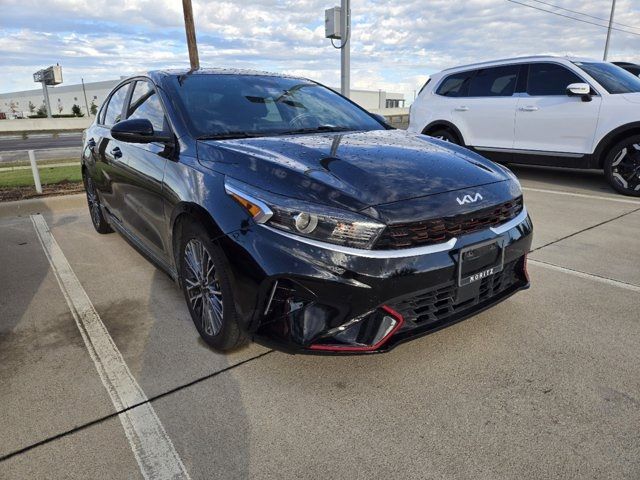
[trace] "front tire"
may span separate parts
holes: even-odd
[[[617,192],[630,196],[640,197],[640,135],[635,135],[616,144],[609,152],[604,162],[604,170],[606,178],[609,183]]]
[[[191,317],[200,335],[205,342],[216,350],[225,351],[235,349],[246,342],[246,335],[239,326],[226,258],[222,250],[210,240],[210,236],[202,226],[196,223],[190,223],[185,226],[180,238],[179,263],[180,282]]]
[[[101,234],[113,233],[113,230],[106,219],[93,181],[87,174],[83,175],[88,207],[93,226],[96,231]]]

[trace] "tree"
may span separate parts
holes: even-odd
[[[73,114],[77,117],[83,117],[84,115],[81,110],[80,106],[74,103],[71,109]]]
[[[59,113],[60,115],[64,109],[63,105],[59,100],[57,106]]]
[[[30,114],[34,114],[36,108],[32,101],[29,101],[28,106],[28,107]]]
[[[18,108],[17,104],[14,100],[10,100],[9,105],[10,112],[13,114],[15,114],[18,112]]]
[[[91,115],[95,116],[97,114],[98,108],[98,107],[92,99],[92,101],[90,107],[90,111]]]
[[[36,113],[38,116],[42,116],[46,117],[47,115],[47,109],[45,104],[44,103],[37,109]]]

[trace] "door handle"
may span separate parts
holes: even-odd
[[[115,158],[121,158],[122,156],[122,152],[120,148],[118,147],[114,147],[110,152],[111,155]]]
[[[535,106],[523,106],[525,107],[520,107],[520,111],[531,112],[540,110],[539,109],[539,108]]]
[[[459,111],[461,112],[468,111],[469,109],[469,107],[465,106],[460,106],[455,108],[455,111]]]

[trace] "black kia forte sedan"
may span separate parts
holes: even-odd
[[[329,353],[380,352],[478,313],[529,285],[525,262],[532,238],[532,225],[523,202],[520,184],[510,171],[466,149],[427,137],[390,128],[384,121],[322,85],[306,79],[257,72],[220,70],[156,71],[122,81],[104,103],[93,125],[85,133],[82,166],[92,224],[100,234],[117,230],[145,256],[179,283],[197,330],[207,343],[218,350],[229,350],[251,339],[288,352]]]

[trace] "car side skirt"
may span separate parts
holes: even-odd
[[[506,149],[483,147],[468,147],[479,154],[494,161],[501,163],[510,163],[560,167],[584,169],[592,169],[599,168],[593,154],[577,154],[562,152],[553,152],[528,150]]]

